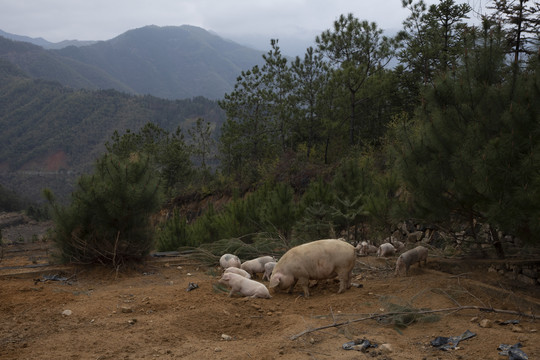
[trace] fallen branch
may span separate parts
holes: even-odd
[[[416,315],[446,312],[455,312],[465,310],[478,310],[484,312],[490,312],[508,314],[530,318],[535,320],[540,319],[540,315],[527,314],[517,311],[498,309],[488,307],[474,306],[460,306],[458,307],[441,309],[431,310],[425,310],[402,312],[392,312],[372,315],[361,318],[349,320],[343,322],[330,324],[315,328],[305,330],[297,334],[290,337],[292,341],[306,334],[333,327],[339,327],[353,323],[372,319],[385,318],[398,315]]]

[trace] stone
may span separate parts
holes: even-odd
[[[487,319],[484,319],[480,321],[479,326],[483,328],[491,328],[493,324],[491,320]]]
[[[72,311],[67,309],[63,311],[62,314],[64,316],[68,316],[72,315]]]
[[[523,332],[523,328],[521,326],[517,325],[513,325],[511,330],[513,331],[511,332],[521,333]]]
[[[381,352],[386,353],[392,353],[393,351],[393,346],[391,344],[387,343],[382,343],[380,347]]]
[[[232,339],[232,337],[231,336],[226,334],[222,334],[221,337],[222,340],[227,341],[231,341]]]
[[[423,232],[421,231],[416,231],[409,234],[408,234],[407,238],[407,242],[411,243],[415,243],[421,240],[423,236]]]
[[[538,279],[538,272],[536,269],[532,268],[523,268],[522,270],[522,274],[530,278],[536,279],[537,277]]]
[[[525,275],[521,274],[518,274],[517,276],[517,280],[525,284],[530,285],[536,285],[537,280],[529,277]]]
[[[133,309],[131,307],[127,306],[122,306],[121,308],[121,312],[124,313],[132,313],[133,311]]]

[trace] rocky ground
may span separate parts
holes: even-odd
[[[49,263],[50,243],[41,240],[38,233],[31,241],[5,244],[0,262],[0,359],[215,359],[505,359],[496,348],[501,344],[520,344],[530,359],[540,358],[540,321],[529,316],[540,313],[540,286],[527,286],[489,270],[495,260],[477,261],[430,256],[427,268],[412,267],[408,277],[393,276],[394,258],[358,257],[353,280],[362,287],[353,287],[343,294],[337,294],[338,283],[322,282],[315,286],[309,299],[302,297],[298,287],[293,294],[275,293],[271,299],[230,298],[218,285],[220,268],[202,266],[185,257],[152,258],[138,268],[117,272],[111,269],[53,265]],[[429,344],[438,336],[458,336],[468,329],[476,336],[461,342],[456,350],[442,351]],[[411,309],[435,310],[454,309],[418,316],[372,316]],[[364,338],[377,345],[364,351],[343,350],[344,343]],[[469,306],[498,309],[490,312],[473,309],[455,309]],[[199,286],[193,291],[185,291],[191,282]],[[518,324],[499,324],[508,320],[517,320]],[[8,232],[3,229],[4,241]]]

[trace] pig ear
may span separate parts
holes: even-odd
[[[279,285],[280,281],[280,276],[278,275],[274,275],[270,277],[269,288],[273,288]]]

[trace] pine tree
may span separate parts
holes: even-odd
[[[158,209],[161,203],[161,190],[159,184],[159,178],[150,165],[148,157],[135,153],[128,159],[122,159],[112,154],[106,154],[96,162],[95,171],[92,175],[83,175],[79,180],[70,205],[65,208],[56,203],[50,191],[46,191],[45,195],[53,206],[55,223],[55,232],[54,241],[58,248],[61,260],[65,262],[84,263],[97,263],[117,267],[132,261],[141,261],[153,248],[153,229],[150,225],[150,215]]]
[[[520,61],[520,55],[524,54],[527,56],[538,53],[538,49],[540,44],[540,39],[538,35],[540,31],[540,3],[537,1],[523,0],[494,0],[493,5],[487,8],[494,10],[490,18],[499,24],[505,29],[509,47],[510,47],[516,66]]]
[[[334,23],[333,30],[327,30],[320,35],[316,37],[317,51],[325,56],[333,68],[332,75],[335,79],[336,83],[343,87],[348,94],[347,101],[349,109],[347,116],[349,127],[349,145],[356,145],[359,138],[358,133],[358,123],[360,122],[358,110],[358,105],[367,99],[360,97],[360,90],[365,86],[368,79],[375,74],[381,71],[388,63],[393,55],[395,42],[382,34],[382,30],[378,28],[376,24],[365,21],[360,21],[351,14],[342,15]]]
[[[438,221],[447,221],[451,219],[467,222],[475,235],[475,222],[487,223],[505,232],[525,234],[535,227],[538,210],[534,197],[537,193],[538,166],[535,162],[538,144],[539,112],[538,69],[515,77],[511,75],[514,70],[505,63],[504,48],[497,27],[486,21],[482,33],[475,33],[475,38],[470,43],[475,46],[462,59],[464,65],[457,72],[440,77],[425,93],[425,105],[420,109],[412,125],[403,128],[399,149],[401,174],[407,185],[407,190],[411,192],[417,217]],[[494,245],[500,258],[504,256],[502,248],[494,235]]]

